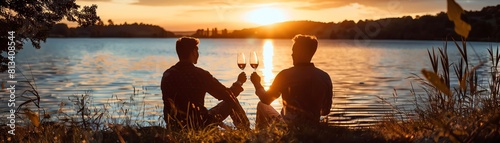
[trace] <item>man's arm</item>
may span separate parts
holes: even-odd
[[[332,82],[329,76],[328,75],[327,87],[325,93],[324,101],[322,105],[322,110],[320,111],[320,115],[323,116],[325,116],[329,114],[331,110],[333,97],[333,87]]]
[[[238,95],[243,91],[242,85],[246,80],[246,76],[244,72],[243,72],[239,74],[238,79],[230,88],[227,88],[210,74],[210,77],[208,82],[207,83],[207,92],[217,99],[226,101],[230,103],[231,105],[240,104],[238,103],[234,103],[234,98]]]
[[[277,98],[279,97],[281,93],[279,92],[280,80],[280,74],[277,75],[273,83],[267,92],[261,84],[260,81],[261,81],[261,77],[255,72],[251,74],[251,80],[255,88],[256,92],[255,91],[256,94],[259,98],[262,103],[269,105]]]

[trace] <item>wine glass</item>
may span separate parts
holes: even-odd
[[[254,70],[254,72],[257,68],[259,64],[259,62],[256,52],[251,52],[250,55],[250,65]]]
[[[238,53],[237,58],[237,63],[238,67],[242,70],[244,70],[244,69],[246,65],[246,61],[244,53]]]

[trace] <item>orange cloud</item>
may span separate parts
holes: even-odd
[[[369,7],[374,7],[386,11],[402,12],[427,12],[434,11],[443,10],[445,2],[437,1],[418,1],[396,0],[339,0],[335,1],[315,0],[316,1],[311,1],[306,4],[296,7],[296,9],[303,10],[319,10],[326,9],[337,8],[354,4],[357,4]]]

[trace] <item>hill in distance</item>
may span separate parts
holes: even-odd
[[[446,12],[441,12],[435,15],[426,15],[413,17],[407,16],[396,18],[386,18],[375,20],[360,20],[356,22],[351,20],[346,20],[337,23],[331,22],[299,21],[291,21],[251,28],[247,28],[230,32],[227,29],[217,30],[217,28],[207,29],[199,29],[189,36],[200,38],[281,38],[290,39],[297,34],[301,34],[314,35],[322,39],[380,39],[403,40],[443,40],[452,38],[461,39],[454,31],[454,23],[449,20]],[[101,22],[97,25],[86,27],[68,28],[66,24],[58,24],[53,27],[50,34],[51,37],[146,37],[150,38],[181,37],[156,25],[138,23],[128,24],[127,23],[116,25],[112,24],[112,20],[108,20],[109,25],[105,25]],[[470,24],[472,27],[467,40],[474,41],[485,41],[500,42],[500,5],[485,7],[479,11],[467,11],[462,15],[462,19]],[[189,32],[183,32],[183,35],[188,35]]]
[[[330,23],[310,21],[292,21],[273,24],[259,27],[236,30],[227,36],[237,38],[291,38],[297,34],[304,34],[313,35],[323,39],[390,39],[413,40],[442,40],[450,36],[456,39],[461,39],[454,31],[454,24],[448,18],[446,12],[442,12],[435,15],[431,15],[417,16],[414,18],[410,16],[406,16],[398,18],[387,18],[376,20],[361,20],[357,22],[350,20],[346,20],[338,23],[328,22]],[[462,19],[470,24],[472,28],[469,34],[468,40],[477,41],[492,41],[496,42],[500,41],[500,5],[484,7],[481,11],[467,11],[462,15]]]
[[[87,27],[83,27],[69,28],[65,23],[55,24],[50,33],[50,37],[108,37],[129,38],[136,37],[159,38],[175,37],[175,34],[172,32],[164,30],[161,26],[146,24],[139,23],[127,24],[127,23],[116,25],[112,24],[108,25],[100,24],[92,26]]]

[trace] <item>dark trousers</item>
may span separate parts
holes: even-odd
[[[221,122],[226,119],[229,115],[233,121],[233,124],[239,129],[249,129],[249,122],[244,111],[240,104],[235,105],[238,107],[232,107],[232,105],[226,101],[223,101],[218,104],[212,108],[208,110],[208,114],[202,115],[191,115],[189,118],[186,114],[180,115],[178,113],[174,113],[172,116],[165,111],[165,120],[167,124],[175,126],[177,128],[188,128],[201,129],[210,126],[215,126],[228,127]],[[239,103],[236,98],[236,103]]]
[[[270,125],[270,124],[278,122],[284,122],[284,121],[281,115],[270,105],[265,104],[259,101],[257,105],[256,122],[256,127],[259,128],[263,128]]]

